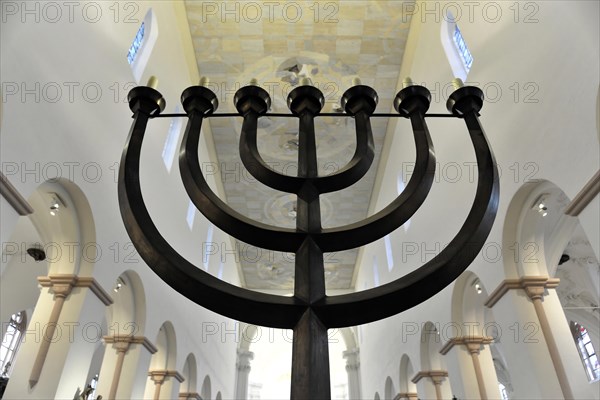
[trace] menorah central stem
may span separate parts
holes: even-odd
[[[312,107],[319,102],[309,94],[298,111],[299,123],[298,178],[307,178],[297,195],[297,215],[296,226],[298,230],[309,234],[300,248],[296,253],[295,264],[295,297],[310,305],[294,329],[291,399],[330,399],[330,383],[327,328],[319,319],[310,306],[326,297],[323,254],[310,235],[312,233],[318,234],[321,230],[321,219],[319,198],[320,194],[313,184],[313,178],[318,178],[318,170],[314,118],[321,108]]]
[[[295,400],[302,399],[330,399],[330,383],[328,341],[327,329],[309,305],[298,323],[294,328],[293,342],[291,399]],[[316,245],[312,239],[308,238],[296,254],[295,269],[295,296],[305,302],[311,304],[325,296],[325,290],[323,260],[323,253]]]

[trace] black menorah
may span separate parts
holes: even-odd
[[[197,304],[225,316],[251,324],[293,330],[293,350],[290,399],[329,399],[331,395],[327,329],[359,325],[389,317],[423,302],[453,282],[469,265],[483,246],[491,230],[498,208],[499,188],[497,166],[479,120],[479,112],[483,104],[483,92],[472,86],[458,87],[447,100],[448,114],[426,114],[432,97],[425,87],[409,83],[395,98],[394,107],[399,114],[374,114],[379,97],[373,88],[359,84],[348,89],[340,99],[344,114],[321,114],[325,95],[318,89],[309,85],[298,86],[289,93],[287,104],[292,114],[269,114],[271,99],[266,91],[255,85],[243,86],[233,97],[238,114],[214,114],[218,106],[216,94],[204,86],[191,86],[182,93],[181,101],[186,114],[161,114],[166,102],[156,89],[140,86],[131,90],[128,97],[134,120],[121,159],[118,186],[120,208],[125,227],[138,252],[148,265],[164,282]],[[185,189],[198,210],[216,226],[235,238],[252,245],[275,251],[295,253],[295,280],[293,297],[266,294],[237,287],[210,275],[186,260],[163,238],[150,217],[142,196],[139,175],[141,146],[149,119],[168,116],[188,117],[188,121],[180,149],[179,166]],[[464,119],[475,151],[478,168],[477,188],[471,209],[458,233],[438,255],[424,265],[396,280],[375,288],[338,296],[326,296],[323,254],[361,247],[381,238],[403,225],[422,205],[432,185],[435,171],[435,153],[426,122],[427,117],[436,118],[447,117]],[[198,149],[202,122],[205,118],[243,116],[239,150],[242,163],[258,181],[274,189],[297,195],[297,217],[295,229],[272,226],[250,219],[231,208],[210,189],[200,168]],[[374,146],[370,118],[382,116],[410,118],[416,149],[415,169],[404,191],[385,208],[361,221],[344,226],[324,229],[321,224],[319,195],[348,188],[367,173],[374,159]],[[298,176],[281,175],[270,168],[260,155],[257,144],[257,121],[264,116],[297,118],[299,122]],[[314,120],[317,116],[332,116],[354,118],[357,144],[354,155],[345,167],[331,175],[318,176]]]

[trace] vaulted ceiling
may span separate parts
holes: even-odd
[[[186,8],[199,72],[210,79],[209,87],[217,93],[220,105],[218,112],[235,112],[233,97],[236,90],[255,79],[269,92],[272,99],[272,112],[279,113],[289,112],[286,105],[287,94],[298,84],[300,78],[307,77],[325,94],[326,103],[323,112],[338,112],[339,100],[345,90],[351,86],[353,78],[359,77],[364,84],[374,87],[380,96],[377,112],[390,112],[409,30],[410,16],[402,12],[411,1],[365,1],[291,2],[268,6],[260,3],[186,1]],[[212,118],[210,122],[227,202],[241,213],[254,219],[285,227],[295,227],[295,199],[293,195],[277,192],[255,181],[241,163],[238,152],[241,118]],[[323,227],[334,227],[357,221],[366,217],[388,122],[388,118],[372,118],[376,154],[372,169],[361,181],[345,191],[322,196],[321,204]],[[247,288],[292,290],[294,271],[293,255],[277,254],[238,243],[243,283]],[[296,173],[298,127],[296,118],[264,118],[259,121],[259,149],[263,157],[276,171],[292,175]],[[355,144],[353,120],[343,117],[323,117],[316,120],[317,146],[320,175],[326,175],[340,169],[351,159]],[[327,289],[352,289],[358,249],[326,255],[325,264]]]

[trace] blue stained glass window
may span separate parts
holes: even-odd
[[[132,44],[129,49],[127,57],[129,64],[132,64],[135,60],[137,54],[143,42],[144,34],[144,24],[143,21],[134,39]]]
[[[455,27],[453,38],[463,62],[468,74],[473,62],[473,58],[457,25]]]

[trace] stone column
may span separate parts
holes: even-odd
[[[248,397],[248,381],[249,375],[251,368],[251,360],[253,359],[254,353],[243,349],[237,349],[237,360],[236,365],[237,371],[236,394],[236,399],[242,400],[246,400]]]
[[[69,274],[58,274],[38,278],[42,290],[26,331],[14,364],[19,366],[14,370],[4,395],[5,398],[20,398],[25,392],[30,399],[65,398],[72,398],[78,387],[84,385],[88,370],[82,367],[82,360],[91,360],[97,343],[101,338],[100,327],[106,306],[112,303],[111,299],[92,277],[80,277]]]
[[[349,350],[343,352],[343,356],[346,360],[346,369],[348,377],[348,391],[349,399],[353,400],[362,398],[361,394],[360,371],[360,353],[358,348],[353,349]]]
[[[437,370],[432,370],[430,371],[420,371],[410,380],[414,383],[417,384],[421,381],[422,384],[428,381],[429,382],[428,387],[424,387],[425,398],[430,398],[432,393],[431,386],[433,386],[434,391],[436,400],[445,400],[447,390],[442,385],[445,380],[448,376],[447,371]],[[429,378],[425,380],[422,378]]]
[[[566,370],[559,353],[558,347],[549,323],[542,300],[547,287],[554,288],[558,286],[558,279],[555,279],[556,283],[548,283],[549,279],[537,279],[535,280],[529,280],[525,282],[524,287],[525,291],[533,303],[540,325],[541,330],[548,347],[549,354],[555,369],[561,389],[565,399],[573,399],[573,394],[567,376]]]
[[[132,394],[136,389],[136,381],[141,379],[135,373],[142,368],[147,369],[152,354],[156,353],[157,349],[148,339],[142,336],[118,335],[104,336],[104,342],[108,345],[110,344],[115,351],[106,351],[104,357],[101,370],[99,376],[98,387],[96,391],[97,395],[102,395],[104,399],[109,400],[124,398],[132,398],[136,397]],[[138,382],[138,386],[142,384],[141,388],[143,397],[143,382]]]
[[[515,365],[520,366],[518,374],[512,374],[515,396],[522,398],[532,397],[573,399],[574,398],[591,398],[595,395],[585,376],[577,349],[561,305],[555,290],[559,283],[559,279],[553,279],[546,276],[525,276],[518,279],[508,279],[502,282],[489,297],[484,305],[500,310],[496,314],[498,318],[513,316],[512,321],[506,321],[508,325],[504,330],[506,336],[514,336],[514,340],[502,340],[507,353],[510,371],[515,371]]]
[[[497,381],[490,349],[486,346],[493,342],[493,338],[485,336],[472,335],[452,338],[444,345],[440,352],[443,355],[448,356],[454,359],[452,364],[457,365],[460,372],[452,376],[461,380],[454,382],[452,386],[454,393],[460,398],[477,398],[482,400],[486,400],[490,398],[499,398]]]
[[[123,365],[126,352],[129,348],[131,342],[127,340],[122,340],[115,339],[113,343],[113,347],[117,353],[117,359],[116,364],[114,370],[112,382],[108,396],[108,399],[115,399],[116,393],[121,375]],[[106,342],[109,343],[109,341]]]
[[[45,329],[41,339],[41,343],[30,374],[29,383],[31,389],[36,385],[40,377],[41,372],[46,360],[50,345],[53,340],[63,306],[65,300],[70,293],[74,284],[75,284],[78,278],[74,275],[47,277],[50,279],[39,281],[44,286],[49,287],[54,296],[54,303]]]
[[[154,393],[153,400],[161,400],[161,389],[163,393],[162,398],[171,399],[171,393],[174,391],[178,393],[178,390],[175,391],[173,387],[175,383],[174,380],[180,383],[184,381],[184,377],[176,371],[168,370],[153,370],[148,372],[148,375],[155,385],[155,389]]]

